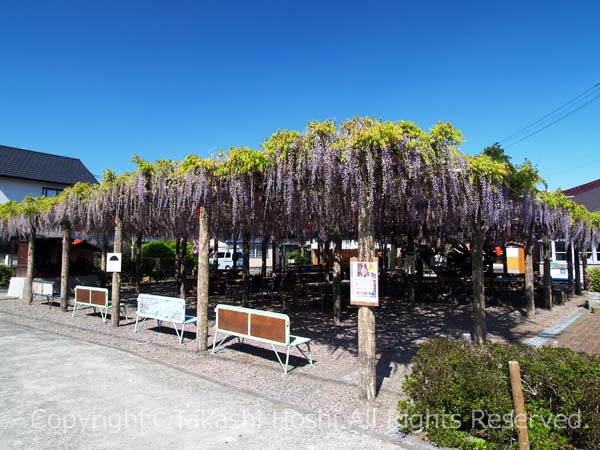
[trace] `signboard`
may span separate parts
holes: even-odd
[[[185,300],[176,298],[165,297],[153,295],[149,295],[139,294],[137,301],[137,312],[139,315],[160,320],[168,320],[181,323],[185,320]]]
[[[525,266],[524,249],[521,247],[506,247],[507,273],[512,274],[521,274],[525,273]]]
[[[106,268],[106,272],[121,272],[122,253],[107,253]]]
[[[368,306],[379,306],[378,291],[378,262],[368,262],[350,261],[350,289],[351,293],[350,298],[351,305]]]

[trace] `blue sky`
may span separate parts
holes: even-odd
[[[146,159],[167,158],[180,159],[191,152],[204,155],[236,145],[257,146],[277,129],[303,129],[308,120],[331,118],[341,121],[358,114],[390,120],[410,120],[427,129],[437,121],[450,121],[467,137],[462,151],[473,154],[525,126],[600,81],[600,5],[597,1],[473,2],[424,1],[412,2],[212,1],[208,2],[14,1],[0,0],[0,144],[78,157],[97,175],[107,168],[131,170],[130,158],[135,152]],[[600,99],[547,130],[508,149],[515,163],[527,158],[536,163],[551,188],[565,188],[600,178]]]

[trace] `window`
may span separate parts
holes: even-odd
[[[567,261],[567,253],[566,246],[564,241],[556,241],[554,242],[555,252],[555,256],[554,260],[557,261]]]
[[[44,187],[42,190],[42,196],[47,197],[54,197],[58,196],[60,192],[62,192],[63,189],[52,188],[48,188]]]
[[[250,258],[261,258],[262,256],[262,246],[260,245],[251,245],[249,250],[249,254]]]

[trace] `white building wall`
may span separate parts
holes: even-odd
[[[11,201],[21,202],[26,196],[30,196],[34,197],[38,196],[42,196],[43,188],[59,189],[63,189],[68,185],[17,179],[12,178],[0,177],[0,204],[13,200]]]

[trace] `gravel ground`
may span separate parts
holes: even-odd
[[[356,387],[358,375],[356,308],[346,307],[341,324],[334,324],[328,313],[321,312],[319,303],[296,305],[283,311],[290,316],[292,333],[313,338],[312,352],[315,363],[312,367],[299,355],[290,358],[291,373],[284,375],[270,347],[256,343],[240,345],[231,341],[216,355],[195,353],[195,327],[186,332],[183,344],[179,344],[174,331],[169,325],[157,327],[155,322],[145,322],[137,334],[133,333],[135,306],[135,293],[125,290],[122,296],[128,303],[129,320],[122,319],[120,328],[103,325],[99,314],[93,314],[91,309],[78,310],[76,317],[60,312],[56,302],[52,309],[36,300],[30,307],[18,300],[0,299],[0,319],[125,350],[254,392],[267,398],[338,417],[364,429],[379,432],[389,431],[396,423],[396,403],[402,395],[402,382],[418,343],[431,338],[444,336],[457,338],[471,330],[471,307],[442,304],[410,304],[383,299],[376,311],[378,356],[377,368],[379,393],[377,400],[367,405],[359,400]],[[540,310],[535,321],[526,320],[522,310],[503,307],[495,307],[487,309],[489,338],[497,341],[524,342],[567,315],[586,300],[583,296],[550,311]],[[251,307],[282,312],[282,304],[265,301],[253,301]],[[214,309],[217,303],[228,303],[224,297],[211,297],[209,338],[211,343]],[[144,290],[166,295],[175,295],[175,290],[165,286],[151,286]],[[195,314],[190,297],[190,313]]]

